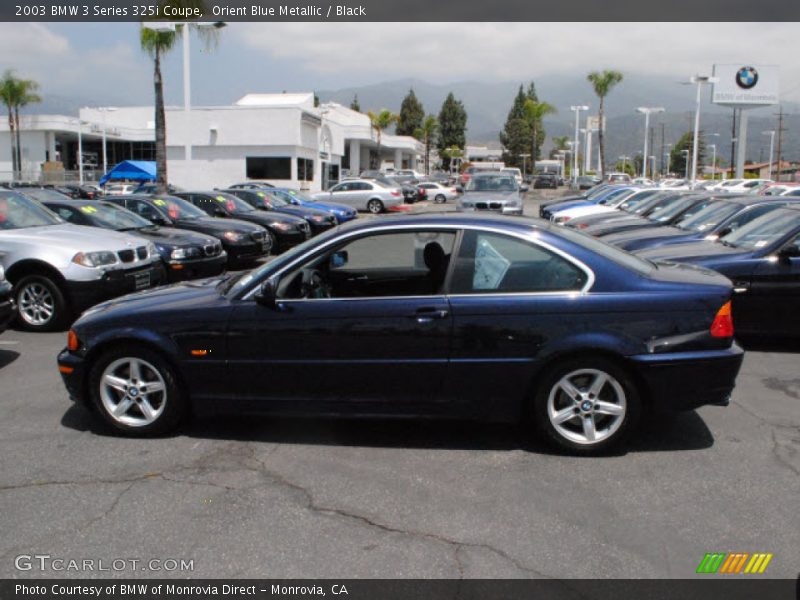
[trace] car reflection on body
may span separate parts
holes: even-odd
[[[251,272],[170,286],[97,306],[75,323],[57,363],[72,398],[92,406],[114,430],[134,435],[153,435],[174,429],[189,413],[247,413],[422,417],[512,421],[530,418],[533,427],[553,443],[573,453],[599,453],[621,442],[635,427],[643,407],[653,406],[681,410],[728,402],[744,353],[733,341],[730,281],[713,271],[682,265],[655,265],[576,232],[531,218],[449,213],[354,221],[311,239]]]

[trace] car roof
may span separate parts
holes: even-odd
[[[350,231],[364,229],[372,229],[377,226],[386,226],[389,230],[393,227],[409,225],[429,227],[444,226],[483,226],[489,228],[497,228],[530,232],[535,230],[542,231],[551,231],[554,226],[548,221],[526,216],[517,216],[485,214],[442,212],[430,212],[432,213],[411,214],[391,213],[379,219],[359,219],[340,225],[341,229]]]

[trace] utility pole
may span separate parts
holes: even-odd
[[[663,178],[665,175],[664,166],[665,144],[665,123],[661,122],[661,153],[660,157],[661,167],[660,171]]]
[[[775,116],[778,116],[777,138],[777,168],[775,181],[781,182],[781,160],[782,138],[782,132],[786,130],[783,127],[783,117],[782,106],[779,106],[779,113]]]
[[[654,142],[654,127],[651,126],[649,130],[649,146],[652,153],[655,147]],[[651,173],[650,174],[652,179],[656,178],[654,170],[651,169]],[[643,157],[645,161],[649,161],[649,156]],[[645,170],[647,169],[642,169]]]
[[[736,114],[737,109],[734,107],[732,110],[732,122],[731,145],[731,159],[730,161],[731,177],[729,178],[734,179],[734,169],[736,153],[736,144],[737,140],[736,133]]]

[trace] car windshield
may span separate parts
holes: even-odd
[[[741,205],[735,203],[723,202],[716,202],[709,205],[694,215],[680,221],[677,225],[679,228],[687,231],[702,232],[712,229],[741,209]]]
[[[689,208],[696,202],[696,198],[690,198],[682,197],[677,201],[657,209],[652,212],[648,217],[652,222],[664,223],[669,221]]]
[[[269,190],[266,194],[259,192],[262,197],[269,201],[273,208],[278,208],[285,207],[290,205],[289,201],[283,197],[283,193],[273,190]]]
[[[678,195],[673,196],[659,197],[647,202],[641,203],[635,206],[630,212],[633,214],[643,216],[648,216],[657,210],[673,204],[682,200],[684,196]]]
[[[777,209],[767,213],[721,238],[720,242],[726,245],[747,250],[756,250],[771,245],[792,232],[800,226],[800,211],[789,209]]]
[[[278,202],[284,201],[289,204],[293,204],[297,201],[308,202],[315,202],[310,198],[301,193],[294,190],[275,190],[273,193],[273,198],[276,198]]]
[[[153,204],[167,213],[170,219],[177,220],[195,219],[209,216],[205,212],[191,204],[191,203],[180,198],[172,196],[160,196],[152,199]]]
[[[4,230],[53,225],[63,223],[63,220],[33,200],[13,192],[0,192],[0,229]]]
[[[257,210],[250,205],[250,204],[234,195],[222,192],[215,192],[212,196],[215,200],[225,207],[226,210],[230,212],[251,212]],[[264,192],[256,192],[260,194]]]
[[[586,194],[587,199],[593,199],[606,193],[608,189],[613,187],[607,184],[603,184],[594,188]]]
[[[101,202],[82,204],[79,209],[91,221],[96,225],[105,228],[121,231],[151,227],[152,225],[149,221],[123,208],[113,205]]]
[[[53,201],[63,201],[67,195],[51,189],[28,188],[21,190],[21,193],[40,202]]]
[[[644,203],[649,203],[654,202],[661,197],[659,190],[647,190],[649,191],[636,194],[624,200],[618,207],[621,211],[631,212],[635,207],[640,206]]]
[[[620,190],[615,190],[604,196],[602,198],[598,203],[600,205],[608,205],[633,194],[634,194],[636,190],[628,189],[618,189]]]
[[[470,192],[477,191],[481,192],[494,191],[513,192],[518,190],[516,181],[513,177],[506,175],[498,175],[477,175],[471,178],[466,187],[466,191]]]

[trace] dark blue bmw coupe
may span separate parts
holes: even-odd
[[[71,397],[94,408],[117,431],[135,435],[152,435],[172,430],[190,413],[226,412],[340,416],[392,416],[528,422],[556,445],[576,453],[597,453],[617,444],[635,428],[641,411],[649,406],[680,410],[728,402],[744,353],[733,341],[730,280],[712,271],[687,265],[658,265],[626,253],[579,233],[529,218],[432,214],[352,222],[313,238],[251,272],[169,286],[98,305],[75,322],[57,362]]]

